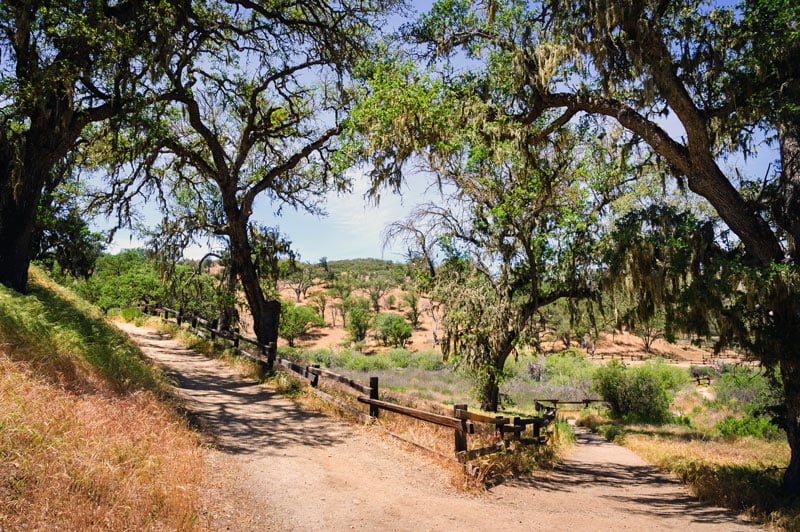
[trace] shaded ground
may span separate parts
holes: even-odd
[[[631,452],[594,435],[582,433],[575,451],[557,470],[533,478],[509,481],[480,496],[463,495],[452,488],[441,468],[381,437],[377,430],[348,426],[318,413],[303,410],[290,400],[238,375],[223,364],[186,349],[156,331],[120,324],[153,360],[160,364],[180,382],[180,392],[207,432],[213,435],[220,449],[234,462],[227,479],[239,493],[232,514],[219,521],[232,529],[273,530],[516,530],[647,530],[744,530],[753,527],[724,510],[701,505],[677,482],[662,475]]]

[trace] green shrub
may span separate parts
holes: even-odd
[[[684,368],[670,364],[661,358],[656,358],[658,359],[646,361],[645,367],[650,367],[658,378],[668,391],[673,392],[678,390],[690,381],[690,376],[688,371]]]
[[[331,360],[330,367],[341,367],[339,368],[347,367],[349,364],[351,359],[362,355],[353,351],[345,349],[338,352],[334,354]]]
[[[422,351],[414,354],[400,347],[383,354],[368,356],[346,349],[337,352],[331,349],[322,349],[306,352],[300,356],[308,363],[320,365],[329,368],[345,368],[366,371],[401,368],[416,368],[429,371],[439,370],[444,366],[441,354],[433,350]]]
[[[573,348],[547,357],[544,363],[544,379],[554,384],[565,385],[574,384],[579,381],[590,381],[594,370],[593,366],[578,349]]]
[[[714,371],[712,367],[706,366],[702,366],[690,365],[690,374],[692,378],[705,377],[710,378],[714,375]]]
[[[777,439],[783,436],[782,430],[767,417],[746,415],[740,419],[734,416],[728,416],[716,425],[715,430],[720,436],[729,438],[738,437],[754,437],[772,439]]]
[[[365,340],[367,332],[369,328],[372,314],[368,308],[357,306],[349,310],[346,328],[350,334],[353,342],[361,342]]]
[[[290,301],[281,301],[281,314],[279,322],[279,335],[287,340],[290,347],[294,347],[294,339],[305,334],[313,327],[320,327],[325,325],[324,319],[313,309],[309,307],[300,305],[296,305]]]
[[[368,371],[390,369],[393,367],[390,357],[384,354],[370,356],[364,355],[355,356],[350,359],[345,367],[348,369],[359,371]]]
[[[714,386],[717,401],[734,410],[757,416],[761,415],[771,417],[775,420],[780,420],[785,416],[784,404],[782,398],[782,386],[779,381],[772,379],[760,369],[740,367],[735,372],[727,373],[718,378]]]
[[[331,367],[335,356],[335,353],[330,349],[320,349],[307,352],[304,355],[307,361],[311,364],[318,364],[324,367]]]
[[[441,353],[434,350],[418,351],[413,357],[412,362],[412,366],[423,370],[434,371],[442,369],[445,365]]]
[[[122,310],[120,314],[122,319],[127,322],[132,322],[139,318],[143,316],[142,310],[136,307],[129,307]]]
[[[669,407],[671,400],[668,385],[671,377],[667,376],[656,365],[647,365],[631,368],[627,368],[616,360],[612,360],[608,365],[597,368],[594,374],[594,385],[596,390],[610,406],[613,415],[637,421],[664,422],[671,418]]]
[[[401,315],[390,313],[382,313],[375,316],[373,323],[373,328],[376,338],[382,341],[384,345],[389,345],[389,343],[396,347],[403,347],[410,336],[411,338],[412,330],[411,326]]]
[[[394,349],[387,354],[392,363],[392,368],[406,368],[412,365],[412,359],[413,357],[411,353],[405,349],[399,348]]]

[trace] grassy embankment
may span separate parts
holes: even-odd
[[[90,530],[95,529],[158,529],[183,530],[201,527],[198,506],[204,453],[197,435],[190,431],[183,420],[163,402],[164,376],[142,360],[139,350],[95,310],[68,291],[49,281],[38,269],[32,268],[29,294],[22,295],[0,286],[0,529]]]

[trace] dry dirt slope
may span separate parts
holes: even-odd
[[[346,426],[320,414],[301,410],[296,404],[251,381],[241,378],[222,364],[185,349],[156,331],[121,324],[143,351],[178,379],[188,407],[200,416],[206,429],[214,435],[221,450],[233,456],[239,465],[236,482],[242,495],[237,502],[245,515],[253,513],[253,524],[238,521],[232,529],[311,530],[476,530],[745,530],[752,526],[719,509],[703,506],[691,498],[680,484],[661,475],[630,452],[590,435],[582,435],[574,454],[555,471],[539,477],[509,482],[476,497],[456,493],[438,467],[382,438],[377,429]]]

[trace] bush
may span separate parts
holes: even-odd
[[[406,368],[412,365],[412,354],[405,349],[399,348],[398,349],[394,349],[387,354],[392,363],[392,367],[397,368]]]
[[[390,313],[382,313],[375,316],[373,323],[376,338],[382,341],[384,345],[389,345],[389,343],[396,347],[403,347],[410,336],[411,338],[412,330],[411,326],[401,315]]]
[[[608,365],[597,368],[594,375],[594,388],[610,406],[613,415],[637,421],[664,422],[671,418],[669,407],[671,399],[668,385],[671,381],[672,376],[660,370],[658,366],[648,365],[632,368],[626,368],[618,360],[612,360]]]
[[[434,371],[444,367],[441,354],[433,350],[424,351],[413,353],[399,347],[385,354],[367,356],[348,350],[336,352],[330,349],[323,349],[306,352],[304,356],[308,363],[315,364],[330,368],[345,368],[365,371],[400,368],[418,368],[423,370]]]
[[[765,416],[770,417],[780,425],[785,417],[785,407],[782,397],[783,393],[781,383],[772,379],[761,370],[740,367],[733,373],[726,373],[717,380],[714,387],[717,401],[737,411],[741,411],[754,416]]]
[[[122,310],[120,314],[122,319],[127,322],[132,322],[139,318],[141,318],[143,314],[140,308],[133,307],[129,307]]]
[[[742,437],[753,437],[771,439],[777,439],[783,436],[782,430],[767,417],[746,415],[740,419],[734,416],[728,416],[716,425],[715,430],[720,436],[729,438]]]
[[[702,366],[690,365],[690,374],[692,378],[696,378],[703,377],[710,378],[714,376],[714,371],[711,367],[707,366]]]
[[[657,377],[669,392],[674,392],[678,390],[690,381],[690,376],[686,369],[673,365],[667,363],[664,359],[660,358],[648,361],[644,367],[651,367]]]
[[[442,369],[445,365],[441,354],[434,350],[428,350],[417,352],[412,359],[412,366],[423,370],[434,371]]]
[[[320,327],[325,325],[324,319],[313,309],[306,306],[296,305],[289,301],[281,301],[281,314],[279,322],[279,335],[288,341],[290,347],[294,347],[294,339],[307,333],[311,327]]]
[[[366,355],[357,355],[350,358],[347,362],[345,366],[348,369],[365,372],[369,371],[391,369],[393,366],[391,358],[384,354],[379,354],[370,356]]]
[[[361,342],[366,339],[366,334],[370,324],[371,318],[371,313],[368,308],[358,307],[349,309],[347,326],[346,327],[351,336],[352,342]]]
[[[590,381],[593,373],[593,366],[585,357],[581,352],[574,348],[546,357],[544,364],[544,378],[552,383],[562,385],[569,385],[581,381]]]

